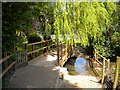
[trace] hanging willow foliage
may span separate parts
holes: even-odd
[[[57,39],[60,35],[65,38],[64,39],[68,40],[68,39],[72,40],[72,41],[77,39],[80,40],[81,45],[85,46],[90,44],[89,41],[90,38],[93,38],[93,42],[101,42],[101,38],[102,40],[104,37],[102,38],[104,32],[110,27],[111,23],[111,16],[113,12],[116,8],[114,2],[105,2],[107,3],[99,2],[56,2],[55,4],[56,6],[54,10],[54,16],[55,20],[54,24],[55,34],[57,37]]]

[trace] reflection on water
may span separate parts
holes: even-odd
[[[87,59],[85,58],[79,57],[81,58],[77,58],[75,63],[74,64],[75,72],[81,75],[90,75],[94,76],[94,74],[90,67]]]
[[[71,64],[69,63],[73,61],[73,59],[69,60],[71,61],[64,66],[68,68],[67,69],[70,75],[85,75],[90,76],[88,75],[92,76],[96,76],[95,75],[91,69],[89,65],[89,62],[86,58],[81,57],[77,58],[76,60],[74,60],[73,64]]]
[[[88,73],[87,69],[86,71],[87,68],[85,67],[88,67],[88,64],[85,58],[77,58],[75,64],[74,63],[76,73],[78,73],[84,75]]]

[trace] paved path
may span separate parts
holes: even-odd
[[[11,88],[55,88],[56,86],[59,74],[59,70],[55,64],[57,59],[57,56],[52,53],[53,54],[43,55],[45,56],[40,56],[30,61],[28,65],[19,69],[16,70],[18,71],[16,71],[14,76],[10,81],[10,83],[8,87]],[[56,53],[55,51],[54,53]]]
[[[68,74],[64,76],[64,80],[60,79],[59,76],[62,73],[58,73],[61,72],[62,68],[59,67],[55,65],[57,62],[57,57],[56,52],[53,52],[47,55],[41,56],[40,56],[30,61],[28,65],[18,69],[16,71],[13,78],[10,80],[10,84],[9,84],[8,88],[77,88],[84,90],[86,88],[100,88],[101,90],[102,86],[102,85],[98,83],[96,82],[98,82],[96,78],[97,77],[87,76],[74,76],[68,75]],[[64,71],[63,72],[64,74]]]

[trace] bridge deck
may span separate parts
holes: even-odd
[[[60,77],[58,77],[59,71],[56,65],[55,64],[57,59],[57,55],[54,55],[53,52],[47,55],[40,56],[31,60],[27,66],[17,69],[14,76],[10,81],[10,83],[8,87],[11,88],[55,88],[57,83],[57,79]],[[56,53],[55,51],[54,53]]]
[[[57,54],[56,56],[57,52],[55,51],[50,53],[49,54],[37,57],[30,61],[28,65],[21,68],[17,69],[13,77],[10,81],[10,85],[9,83],[8,88],[83,88],[81,89],[86,88],[99,88],[103,87],[95,80],[97,80],[96,77],[80,76],[76,76],[66,75],[64,76],[64,80],[59,79],[60,71],[60,67],[56,66],[57,60]]]

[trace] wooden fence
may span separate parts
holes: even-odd
[[[94,52],[94,66],[96,67],[94,67],[99,76],[102,76],[102,84],[104,80],[104,78],[105,76],[110,69],[110,59],[107,59],[101,55],[97,52]]]
[[[106,77],[108,70],[109,72],[111,68],[110,67],[110,59],[107,59],[101,55],[97,52],[95,50],[94,55],[94,59],[92,59],[92,62],[94,62],[93,65],[93,67],[95,71],[98,75],[102,77],[102,85],[104,83],[105,75]],[[115,72],[113,71],[111,72],[114,72],[114,76],[113,79],[114,77],[113,83],[113,87],[112,85],[113,89],[114,90],[116,90],[117,85],[118,87],[118,81],[120,84],[120,57],[117,57],[116,62]]]
[[[70,58],[71,55],[73,50],[73,47],[70,43],[70,41],[66,42],[60,42],[62,43],[58,42],[57,43],[57,50],[58,64],[59,66],[63,66],[65,63],[66,61],[67,63],[67,59]]]
[[[120,57],[117,57],[116,63],[116,67],[115,72],[113,85],[113,90],[115,90],[118,84],[119,82],[120,84]],[[119,85],[119,87],[120,87],[120,86]]]
[[[16,61],[11,58],[15,57],[14,56],[14,55],[11,55],[7,56],[0,60],[0,64],[2,65],[2,72],[0,74],[0,78],[1,78],[6,74],[7,77],[7,73],[14,65],[14,69],[15,69],[15,65]],[[12,59],[11,61],[13,62],[8,62],[8,60],[9,60]]]
[[[7,57],[7,51],[6,53],[4,57],[4,59],[3,57],[0,61],[0,65],[2,66],[2,72],[0,74],[0,80],[3,76],[7,76],[5,77],[9,76],[8,73],[8,71],[12,68],[16,69],[17,68],[22,66],[27,65],[28,61],[28,56],[31,55],[33,59],[34,58],[38,56],[42,54],[41,53],[37,53],[37,54],[36,56],[36,52],[38,52],[42,50],[46,50],[44,51],[48,53],[49,49],[54,47],[56,45],[53,41],[52,39],[50,40],[49,40],[33,43],[23,45],[25,46],[24,49],[25,50],[19,51],[15,51],[15,54],[11,55],[8,55]],[[27,47],[29,46],[33,47],[31,49],[31,51],[27,51]],[[36,49],[35,46],[36,45],[40,45],[41,47]]]
[[[27,52],[27,55],[33,58],[34,58],[42,54],[43,51],[45,53],[46,52],[47,54],[50,49],[51,47],[51,49],[55,46],[55,42],[53,42],[53,39],[51,39],[49,40],[44,41],[33,43],[27,44],[25,45],[25,49],[26,51],[28,47],[31,47],[31,50]],[[38,46],[40,47],[36,49],[35,47]],[[55,40],[55,39],[54,38],[54,40]],[[41,53],[41,51],[42,51],[42,52]]]

